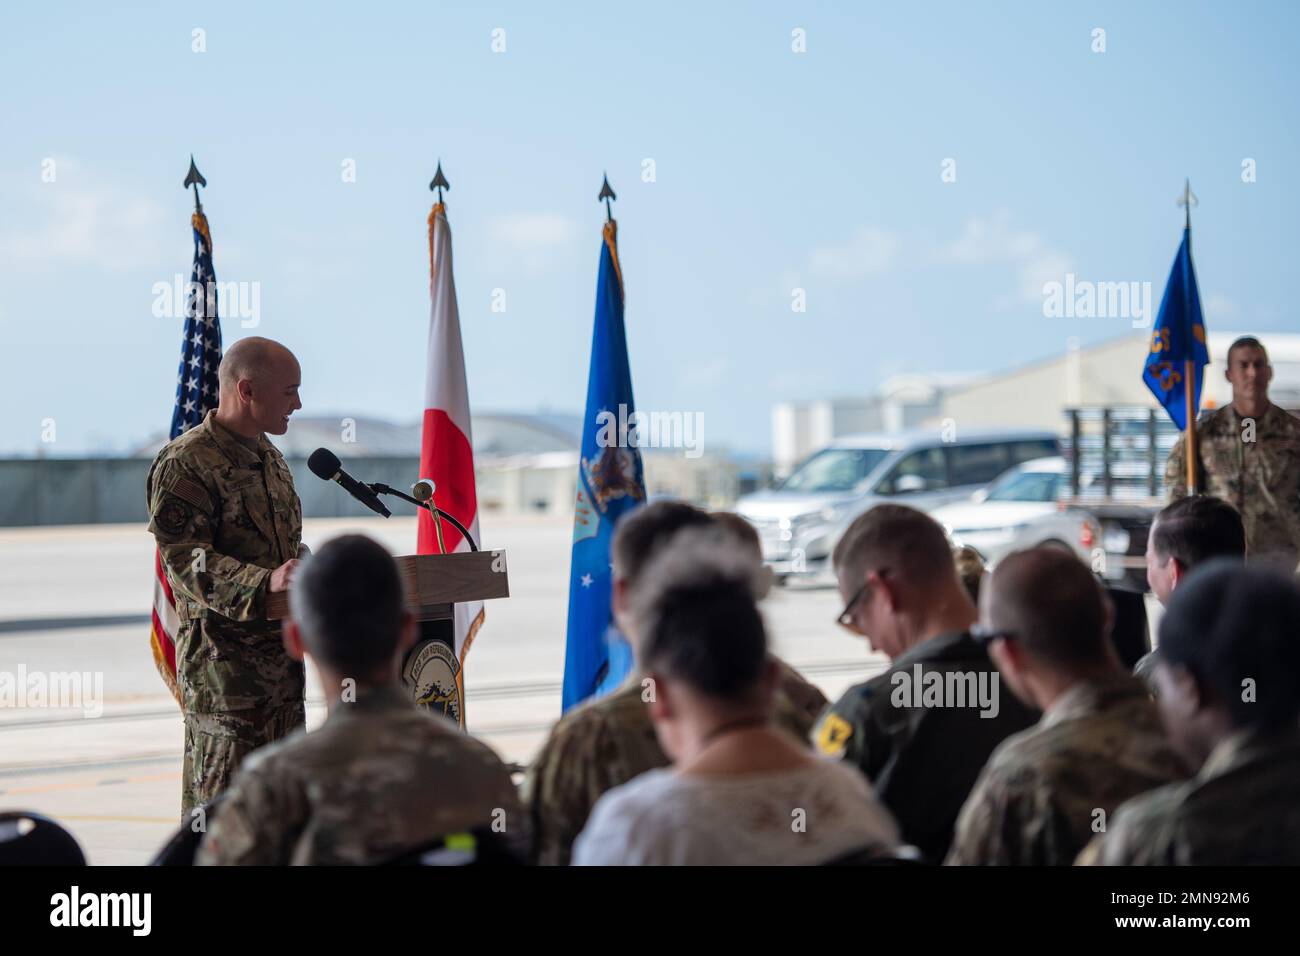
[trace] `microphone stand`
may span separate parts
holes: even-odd
[[[478,552],[479,548],[467,529],[453,516],[435,506],[432,501],[422,502],[399,490],[382,483],[371,483],[366,485],[375,493],[391,495],[415,505],[420,508],[427,509],[433,517],[436,528],[439,517],[445,518],[461,533],[470,546],[472,552]],[[439,537],[441,545],[441,535],[439,527]]]

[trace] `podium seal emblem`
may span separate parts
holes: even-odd
[[[457,678],[459,664],[451,648],[443,641],[432,639],[423,642],[415,648],[403,670],[403,680],[411,690],[413,702],[460,724],[462,715],[462,702]]]

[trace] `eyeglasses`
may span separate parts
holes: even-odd
[[[969,631],[971,638],[982,647],[986,647],[994,641],[999,639],[1014,640],[1018,636],[1013,632],[1008,630],[991,628],[978,624],[974,624]]]
[[[863,632],[854,624],[853,613],[855,608],[869,590],[870,582],[865,582],[850,599],[842,611],[836,619],[837,624],[855,634],[863,636]],[[882,579],[887,573],[884,569],[875,572]]]

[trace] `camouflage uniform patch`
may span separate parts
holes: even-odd
[[[189,523],[191,515],[190,511],[180,502],[169,497],[164,499],[154,519],[159,529],[169,535],[179,535]]]

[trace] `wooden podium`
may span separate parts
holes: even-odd
[[[453,622],[455,603],[509,597],[509,588],[505,551],[498,550],[446,554],[404,555],[395,558],[404,581],[408,608],[418,623],[418,639],[402,664],[402,676],[414,702],[454,720],[463,727],[465,723],[464,693],[460,662],[455,653]],[[288,591],[267,595],[266,619],[277,620],[289,616]]]

